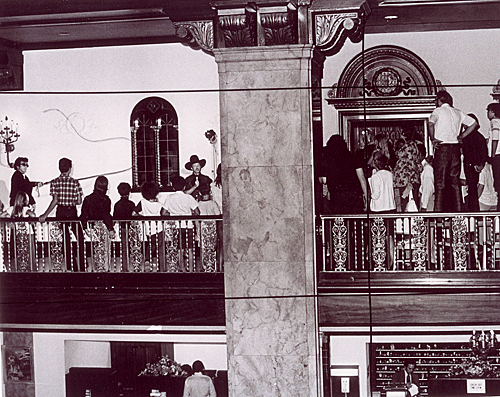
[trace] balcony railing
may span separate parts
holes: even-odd
[[[213,216],[200,216],[195,218],[185,217],[139,217],[124,221],[115,221],[114,227],[116,238],[110,239],[107,229],[101,221],[91,222],[85,225],[78,221],[60,221],[49,218],[45,223],[38,222],[36,218],[12,219],[0,218],[0,270],[6,272],[202,272],[222,272],[222,218]]]
[[[436,213],[364,215],[321,216],[323,261],[320,270],[329,272],[342,271],[459,271],[485,271],[500,270],[500,213],[481,213],[453,214]]]

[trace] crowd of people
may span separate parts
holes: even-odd
[[[323,214],[356,214],[368,211],[378,213],[431,211],[440,212],[458,212],[497,211],[500,192],[500,106],[498,102],[490,103],[486,110],[490,125],[488,139],[480,132],[478,118],[472,113],[466,114],[453,106],[453,97],[444,89],[436,94],[436,106],[429,119],[428,127],[429,137],[433,147],[433,154],[428,153],[423,142],[423,137],[413,128],[406,128],[397,140],[391,141],[389,134],[378,133],[372,142],[359,148],[355,153],[349,151],[346,143],[341,135],[332,135],[321,153],[320,181],[323,185]]]
[[[193,173],[185,179],[179,175],[171,178],[171,185],[163,199],[159,198],[160,190],[156,182],[146,181],[141,186],[141,198],[137,204],[130,199],[132,188],[128,182],[122,182],[116,187],[121,198],[113,205],[108,195],[109,182],[106,176],[102,175],[96,178],[93,192],[85,197],[80,182],[71,176],[73,163],[70,159],[64,158],[59,160],[60,175],[50,182],[50,195],[52,199],[48,207],[38,218],[43,223],[55,208],[55,215],[58,220],[80,220],[81,222],[62,223],[66,253],[71,252],[71,231],[78,241],[78,256],[74,258],[66,258],[69,271],[77,262],[79,271],[85,271],[86,266],[83,249],[84,243],[84,234],[98,236],[98,240],[107,240],[116,238],[114,220],[129,220],[136,216],[178,216],[221,215],[221,205],[213,199],[212,190],[220,191],[221,187],[220,165],[219,165],[215,182],[201,172],[207,161],[193,155],[184,167]],[[1,208],[0,217],[20,218],[25,217],[35,217],[36,204],[32,194],[33,188],[40,188],[44,183],[30,181],[26,174],[29,165],[27,157],[19,157],[14,164],[15,169],[11,181],[10,204],[9,208]],[[194,238],[194,222],[183,222],[181,233],[185,234],[185,240],[192,242]],[[90,232],[89,221],[98,221],[92,223],[92,228]],[[81,204],[81,211],[78,215],[78,208]]]

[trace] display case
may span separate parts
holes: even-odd
[[[392,375],[397,371],[403,368],[403,363],[405,359],[414,359],[416,363],[415,373],[418,374],[420,382],[420,396],[424,397],[428,396],[428,389],[429,379],[447,378],[451,367],[456,364],[460,364],[464,358],[470,357],[472,354],[469,343],[390,343],[372,344],[371,361],[372,374],[371,379],[371,388],[372,392],[384,394],[385,388],[390,386]],[[488,357],[492,365],[500,366],[500,356],[496,350],[495,354]]]

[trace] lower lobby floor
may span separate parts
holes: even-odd
[[[207,374],[212,377],[221,397],[227,395],[228,350],[224,327],[104,326],[88,327],[84,329],[57,327],[47,327],[30,330],[11,327],[0,333],[2,348],[3,395],[7,397],[99,396],[104,383],[111,382],[106,397],[134,397],[147,396],[156,389],[175,397],[183,389],[179,381],[159,382],[153,377],[139,376],[141,372],[158,364],[160,358],[169,357],[178,366],[200,360],[204,363]],[[398,397],[399,388],[391,382],[393,374],[402,368],[405,360],[415,360],[415,370],[420,384],[419,395],[423,397],[441,397],[483,394],[487,396],[498,395],[500,388],[500,354],[496,335],[500,330],[500,324],[450,326],[332,327],[320,327],[318,359],[322,368],[319,372],[324,397]],[[471,392],[470,387],[480,388]]]

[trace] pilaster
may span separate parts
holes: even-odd
[[[311,91],[314,49],[309,45],[284,45],[269,47],[215,49],[214,54],[219,67],[221,119],[221,140],[224,205],[225,287],[230,396],[318,396],[319,365],[317,315],[315,298],[313,173],[312,138],[312,95]]]

